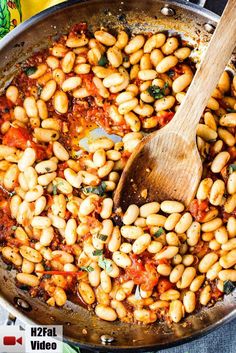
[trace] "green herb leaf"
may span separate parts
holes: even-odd
[[[79,347],[75,346],[72,346],[68,344],[64,343],[63,344],[63,353],[79,353],[81,352]]]
[[[14,226],[11,227],[11,228],[14,232],[18,227],[14,225]]]
[[[89,272],[93,272],[94,270],[95,269],[91,266],[84,266],[80,267],[81,270]]]
[[[99,250],[97,249],[92,252],[93,256],[101,256],[103,254],[103,250]]]
[[[90,186],[86,187],[83,188],[83,193],[87,195],[88,194],[92,193],[100,196],[103,196],[106,190],[106,184],[107,183],[103,182],[102,183],[95,187]]]
[[[37,71],[37,67],[31,66],[33,67],[28,67],[23,70],[26,74],[28,76],[29,76],[33,74]]]
[[[98,233],[97,238],[102,241],[106,241],[108,237],[108,236],[103,234],[99,234]]]
[[[147,90],[148,92],[153,98],[158,99],[163,98],[165,95],[165,90],[168,86],[168,82],[167,84],[166,82],[163,88],[158,87],[160,86],[153,85],[149,86]]]
[[[37,84],[37,92],[38,96],[40,96],[43,89],[43,87],[41,85]]]
[[[111,260],[107,259],[102,256],[99,257],[98,265],[108,273],[112,271],[112,265]]]
[[[158,232],[156,232],[152,235],[156,238],[160,237],[164,232],[164,230],[161,226],[157,231]]]
[[[108,61],[105,55],[102,55],[98,62],[99,67],[100,66],[104,66],[108,64]]]
[[[135,294],[134,295],[136,300],[142,299],[140,291],[140,288],[138,284],[136,287]]]
[[[236,110],[234,109],[226,108],[228,109],[226,109],[228,113],[236,113]]]
[[[230,164],[228,168],[229,172],[229,174],[232,174],[235,170],[236,172],[236,164]]]
[[[53,195],[57,195],[57,186],[55,185],[53,185],[52,190],[53,188],[52,192],[53,190]]]
[[[234,291],[236,287],[236,283],[231,282],[233,281],[228,280],[226,281],[224,281],[223,286],[223,292],[228,295],[229,294]]]

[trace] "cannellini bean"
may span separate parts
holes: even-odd
[[[36,228],[41,229],[47,228],[51,226],[51,222],[50,218],[49,218],[45,216],[37,216],[33,217],[33,218],[31,222],[31,225]]]
[[[171,283],[177,283],[181,278],[183,274],[185,268],[183,264],[180,264],[176,265],[173,269],[170,274],[170,277],[169,278]]]
[[[72,218],[67,221],[65,231],[65,236],[66,244],[68,245],[72,245],[76,243],[77,237],[77,231],[76,233],[77,225],[75,219]]]
[[[210,268],[218,259],[218,255],[212,252],[205,255],[200,262],[198,268],[201,273],[206,273]]]
[[[105,293],[110,293],[112,289],[112,284],[110,276],[104,271],[102,271],[100,275],[101,287]]]
[[[67,113],[68,109],[68,105],[69,103],[68,98],[66,93],[62,91],[56,91],[55,96],[54,94],[53,104],[55,109],[58,113],[63,114]]]
[[[233,216],[229,217],[227,224],[227,229],[229,236],[229,238],[231,238],[235,237],[236,233],[236,221],[235,217],[231,217]]]
[[[123,223],[126,225],[130,225],[135,222],[139,214],[139,208],[138,206],[133,204],[134,205],[130,205],[126,211],[123,217]]]
[[[163,201],[160,206],[161,210],[166,213],[175,213],[182,212],[184,210],[184,206],[181,202],[175,201]]]
[[[163,250],[155,255],[155,260],[166,259],[170,259],[174,257],[178,252],[178,247],[174,246],[167,246],[166,249]]]
[[[40,97],[43,101],[49,101],[52,97],[54,94],[56,90],[57,84],[55,80],[49,80],[45,85],[42,90]]]
[[[13,218],[17,218],[18,209],[22,201],[22,200],[19,195],[13,195],[13,196],[10,201],[10,205],[11,217]]]
[[[222,224],[223,223],[221,218],[216,218],[203,224],[202,225],[202,231],[205,232],[212,232],[219,228]]]
[[[53,227],[47,227],[49,228],[44,228],[42,231],[40,238],[40,243],[44,246],[49,246],[54,237],[54,231]]]
[[[53,296],[57,305],[59,306],[63,306],[66,302],[67,298],[66,294],[63,288],[59,287],[56,287],[55,292],[54,290]]]
[[[163,98],[161,98],[155,101],[154,106],[156,111],[159,112],[159,111],[171,109],[175,103],[175,97],[171,96],[166,96]]]
[[[135,52],[141,48],[142,48],[145,42],[145,39],[143,35],[136,35],[135,37],[131,39],[124,49],[125,53],[127,54],[131,54]]]
[[[23,171],[28,167],[33,165],[36,159],[36,153],[34,149],[32,148],[26,148],[24,152],[23,153],[22,157],[19,159],[18,163],[18,167],[20,171]]]
[[[236,125],[236,113],[230,113],[225,115],[220,118],[219,123],[222,126],[231,127],[235,127]]]
[[[111,216],[112,212],[113,204],[113,200],[110,198],[106,198],[104,199],[103,200],[102,205],[102,209],[100,213],[100,215],[103,219],[107,219]]]
[[[165,34],[163,33],[153,34],[150,38],[148,38],[144,46],[144,52],[147,53],[151,53],[152,50],[156,48],[162,47],[165,42],[166,38]]]
[[[113,148],[114,147],[114,143],[111,139],[104,137],[103,137],[96,139],[96,140],[89,144],[89,150],[90,152],[94,152],[99,149],[109,150]]]
[[[195,277],[191,283],[190,286],[190,290],[194,292],[197,292],[199,290],[203,283],[205,279],[205,275],[200,275],[196,277]]]
[[[209,200],[211,204],[217,206],[221,204],[223,196],[224,196],[225,190],[225,185],[223,181],[219,179],[217,179],[213,184],[211,188]]]
[[[113,261],[117,264],[116,265],[122,268],[126,268],[130,266],[131,266],[131,261],[130,257],[126,254],[121,252],[122,251],[115,251],[112,256]]]
[[[183,318],[184,314],[184,308],[182,302],[179,300],[175,300],[170,303],[169,312],[170,318],[171,318],[173,322],[177,323]]]
[[[224,151],[225,152],[220,152],[214,159],[211,165],[211,171],[214,173],[220,173],[221,171],[227,163],[230,158],[230,154],[228,152]]]
[[[26,191],[25,197],[25,201],[30,202],[36,201],[38,199],[43,195],[44,191],[43,187],[40,185],[38,185],[36,186],[32,189],[27,192]]]
[[[135,226],[131,226],[127,225],[129,226],[122,226],[120,230],[121,230],[121,235],[125,238],[130,239],[134,239],[134,240],[141,236],[144,233],[142,228],[140,227]]]
[[[6,95],[7,99],[8,99],[13,103],[15,104],[17,101],[19,95],[19,91],[17,87],[12,85],[8,87],[6,91]]]
[[[29,261],[33,262],[34,263],[40,263],[42,260],[42,255],[36,250],[28,246],[24,246],[26,245],[20,247],[20,253],[22,256],[23,257]]]
[[[69,154],[62,144],[57,141],[54,141],[53,144],[53,151],[55,156],[61,161],[67,161],[69,158]]]
[[[196,269],[193,267],[186,267],[182,275],[182,277],[177,283],[177,287],[181,289],[184,289],[190,286],[191,284],[191,283],[196,275]]]
[[[178,93],[184,91],[190,84],[192,80],[193,76],[189,74],[183,74],[174,80],[173,83],[172,88],[175,93]]]
[[[139,238],[135,240],[132,246],[133,253],[137,254],[141,254],[143,252],[147,249],[151,242],[151,236],[147,233],[143,233]]]
[[[208,125],[202,124],[198,124],[196,134],[200,137],[205,141],[212,141],[216,139],[217,137],[217,132],[207,126]]]
[[[78,285],[78,290],[82,298],[86,304],[90,305],[94,303],[95,301],[95,295],[93,290],[90,285],[85,282],[81,281],[80,281]]]
[[[106,321],[115,321],[117,319],[117,315],[115,310],[108,306],[102,305],[103,304],[98,304],[95,308],[95,312],[98,317]]]
[[[13,190],[16,185],[18,178],[19,174],[19,170],[17,166],[18,165],[12,164],[8,170],[6,172],[3,179],[3,183],[5,188],[10,191]]]
[[[84,216],[86,216],[90,214],[90,213],[94,211],[95,207],[94,203],[93,202],[93,198],[91,198],[90,196],[88,197],[82,201],[81,205],[80,206],[79,212]]]
[[[115,42],[116,47],[120,48],[118,49],[123,49],[127,44],[129,39],[127,33],[124,31],[120,31],[118,34],[116,44]]]
[[[157,64],[156,69],[156,71],[159,73],[164,73],[166,72],[176,65],[177,65],[178,61],[177,57],[173,55],[170,55],[165,57]]]
[[[236,281],[236,270],[229,269],[231,270],[224,270],[220,271],[218,275],[220,279],[220,280],[225,281],[229,281],[227,280],[234,282]]]
[[[70,168],[66,168],[64,171],[64,176],[68,183],[72,185],[75,188],[79,188],[81,186],[82,180],[81,175],[78,174],[71,169]]]
[[[38,179],[38,183],[43,186],[47,186],[49,184],[55,179],[57,174],[55,173],[57,172],[53,172],[51,173],[47,173],[39,176]]]
[[[34,118],[38,117],[38,110],[35,98],[32,96],[28,97],[26,97],[23,104],[27,115],[30,118]]]
[[[160,295],[160,299],[166,301],[176,300],[179,299],[180,295],[179,291],[178,291],[174,289],[170,289],[166,291]]]
[[[57,177],[53,180],[53,184],[61,193],[66,194],[71,194],[73,190],[73,188],[69,183],[69,182],[62,178],[58,177]]]
[[[59,137],[59,132],[55,130],[50,129],[46,129],[37,127],[37,128],[34,129],[34,134],[36,139],[41,142],[51,142],[57,140]]]
[[[185,310],[187,313],[191,313],[195,310],[196,304],[196,297],[195,293],[191,291],[187,291],[184,296],[183,299],[183,303]]]
[[[16,251],[18,250],[11,248],[13,247],[7,246],[2,248],[2,253],[3,257],[7,259],[7,260],[11,262],[16,266],[21,266],[22,262],[22,258],[18,252]]]
[[[227,182],[227,189],[228,193],[232,195],[232,194],[236,193],[236,173],[234,170],[234,172],[230,174]]]
[[[236,249],[234,249],[232,250],[225,255],[221,257],[219,261],[221,266],[225,269],[227,269],[235,265],[236,263]]]
[[[100,148],[101,149],[97,149],[94,153],[93,157],[93,161],[96,167],[99,167],[97,168],[104,166],[104,165],[106,162],[106,153],[104,149]]]
[[[206,178],[202,180],[198,188],[197,195],[196,194],[197,199],[202,200],[204,200],[209,197],[210,191],[213,184],[213,180],[210,178]]]
[[[121,236],[120,232],[119,227],[114,227],[114,228],[111,235],[110,239],[108,243],[108,247],[109,251],[113,252],[117,251],[120,247],[121,241]]]
[[[119,67],[122,63],[123,59],[122,54],[120,49],[115,45],[107,50],[107,58],[112,67],[116,67],[115,68]]]
[[[190,213],[188,212],[182,216],[177,224],[176,223],[175,229],[176,233],[180,234],[184,233],[188,230],[192,223],[192,217]]]
[[[202,290],[200,294],[199,300],[202,305],[207,305],[208,301],[209,302],[211,298],[211,289],[210,285],[206,285]]]
[[[146,220],[146,224],[149,226],[154,226],[163,227],[166,221],[166,217],[162,215],[158,214],[152,214],[148,216]]]
[[[116,42],[116,38],[112,35],[109,33],[102,30],[98,31],[97,30],[94,34],[94,36],[98,41],[107,46],[113,46]]]
[[[23,284],[33,287],[35,287],[39,285],[39,278],[36,276],[31,274],[25,273],[18,273],[16,276],[17,281],[18,281]]]

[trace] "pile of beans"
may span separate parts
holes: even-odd
[[[190,57],[192,49],[177,36],[167,37],[164,33],[128,36],[124,30],[115,36],[102,29],[88,34],[85,23],[74,26],[68,36],[64,36],[49,49],[29,59],[0,99],[0,129],[1,133],[0,156],[0,215],[4,224],[0,238],[0,251],[6,264],[17,270],[16,279],[17,285],[34,297],[41,297],[51,306],[62,306],[75,295],[81,303],[94,311],[99,318],[109,321],[118,319],[128,322],[150,323],[161,320],[177,323],[188,314],[192,313],[204,306],[210,306],[235,287],[236,277],[236,155],[235,141],[236,125],[236,78],[226,71],[222,75],[217,87],[212,94],[197,129],[197,142],[204,166],[203,176],[195,198],[187,209],[179,201],[148,202],[142,206],[130,205],[125,212],[114,210],[112,196],[128,158],[143,137],[143,133],[163,126],[170,121],[183,99],[194,74],[195,66]],[[75,140],[92,122],[121,136],[121,141],[115,143],[112,139],[103,136],[90,142],[88,151],[81,148]]]

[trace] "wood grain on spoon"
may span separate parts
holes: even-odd
[[[236,44],[236,0],[229,0],[222,16],[194,78],[183,102],[179,108],[171,122],[163,128],[145,137],[136,148],[129,159],[122,174],[114,196],[115,208],[121,207],[124,211],[131,204],[141,205],[150,201],[159,201],[175,199],[183,202],[187,206],[194,197],[202,174],[202,162],[197,148],[196,139],[196,129],[202,114],[212,93],[218,82],[221,75],[230,59],[231,55]]]

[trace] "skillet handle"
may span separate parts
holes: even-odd
[[[207,0],[188,0],[186,1],[191,2],[201,7],[204,7]]]
[[[14,326],[16,321],[16,317],[9,313],[8,316],[7,321],[6,319],[5,325],[10,326]]]

